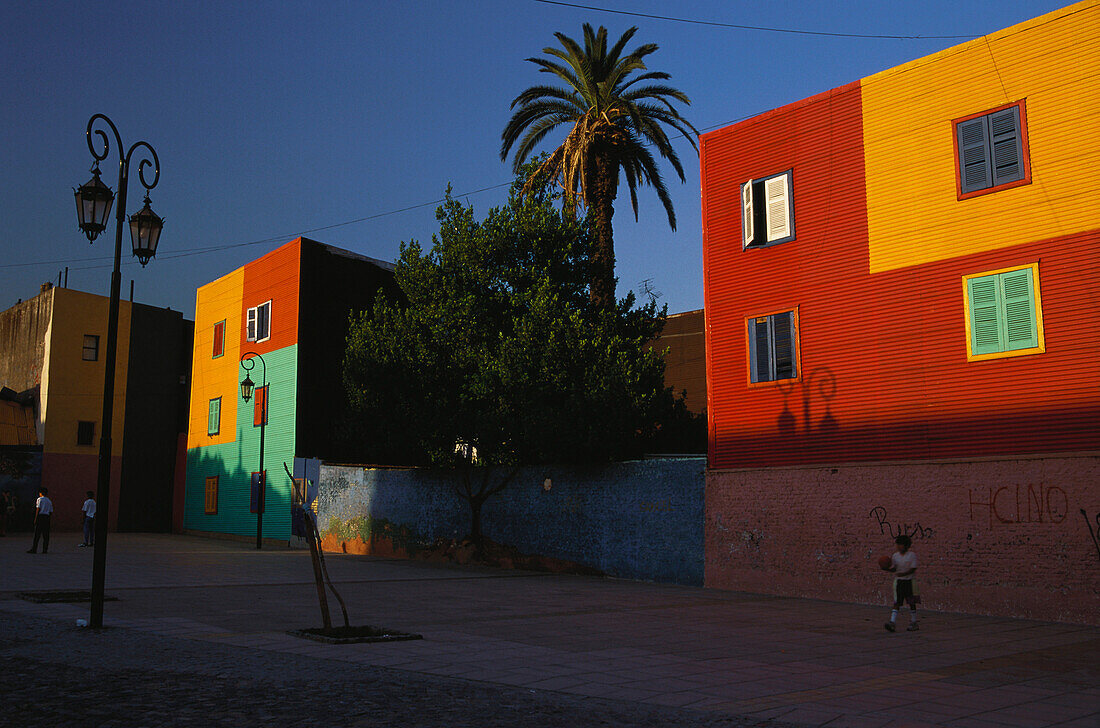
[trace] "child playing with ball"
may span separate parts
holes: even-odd
[[[899,610],[904,602],[908,602],[910,607],[910,620],[906,631],[915,631],[919,629],[917,618],[917,605],[920,601],[919,590],[913,576],[917,568],[917,556],[911,549],[911,538],[906,535],[900,535],[895,539],[896,551],[890,558],[890,564],[885,570],[895,573],[894,586],[894,603],[889,622],[885,622],[885,629],[893,633],[896,629],[896,622]]]

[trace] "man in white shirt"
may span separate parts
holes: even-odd
[[[917,618],[917,605],[920,601],[919,589],[913,576],[917,568],[917,554],[911,550],[911,538],[906,535],[900,535],[895,538],[896,551],[891,558],[891,564],[888,571],[895,573],[894,588],[894,595],[895,599],[889,622],[885,622],[885,629],[890,632],[895,632],[898,613],[903,603],[908,602],[910,609],[910,621],[906,631],[915,631],[919,629]]]
[[[48,488],[42,487],[39,491],[39,496],[36,502],[36,507],[32,547],[26,553],[36,553],[40,537],[43,544],[42,554],[48,553],[50,534],[50,523],[53,510],[53,503],[48,497]]]
[[[78,546],[83,547],[89,547],[94,545],[94,529],[96,510],[96,504],[93,491],[86,491],[87,498],[82,507],[83,519],[83,542]]]

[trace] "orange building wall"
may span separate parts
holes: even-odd
[[[236,403],[239,381],[237,374],[240,346],[241,308],[243,281],[243,269],[238,269],[198,289],[196,296],[196,315],[187,447],[191,448],[231,442],[235,439],[236,425]],[[214,436],[208,435],[207,419],[210,399],[222,397],[220,434]],[[225,320],[224,354],[217,358],[212,357],[214,324]]]
[[[262,354],[296,344],[298,339],[299,279],[301,240],[297,239],[248,264],[243,270],[243,300],[239,324],[239,340],[242,353],[249,350]],[[271,337],[262,342],[246,342],[246,309],[257,306],[272,299],[271,324]]]
[[[1100,165],[1100,4],[1090,0],[880,73],[861,80],[865,146],[870,272],[878,272],[1079,233],[1100,227],[1100,197],[1095,190]],[[959,201],[956,193],[953,120],[1024,100],[1032,174],[1031,184]]]

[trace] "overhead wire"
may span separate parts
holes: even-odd
[[[961,39],[972,39],[980,36],[972,35],[938,35],[916,36],[880,34],[869,34],[820,31],[730,23],[669,16],[614,9],[555,0],[533,0],[540,3],[651,19],[744,30],[804,35],[850,38],[902,40]]]

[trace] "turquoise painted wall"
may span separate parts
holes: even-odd
[[[250,512],[250,474],[259,468],[260,427],[253,425],[253,402],[244,403],[238,387],[234,398],[237,408],[237,430],[234,442],[189,449],[187,455],[187,469],[184,528],[248,536],[256,534],[256,515]],[[294,465],[298,347],[293,345],[263,355],[267,368],[270,397],[268,423],[265,429],[265,467],[267,474],[266,507],[263,520],[263,536],[274,538],[290,538],[290,484],[281,464]],[[213,515],[205,515],[205,477],[219,475],[218,513]],[[251,375],[259,387],[262,367],[258,362]],[[226,393],[223,397],[223,407],[232,394]]]

